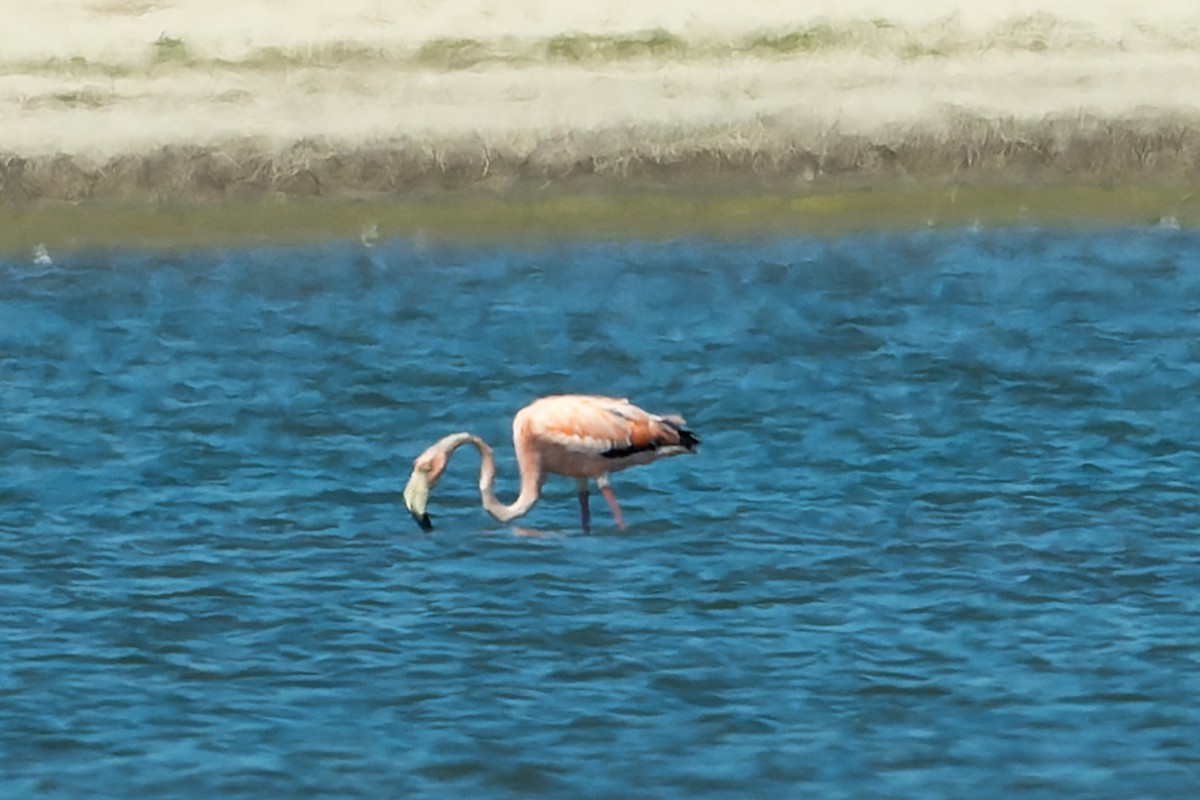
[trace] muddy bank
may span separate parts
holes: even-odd
[[[170,250],[184,248],[291,246],[345,240],[370,251],[375,242],[398,237],[420,244],[533,244],[580,239],[651,241],[695,237],[725,239],[806,235],[840,235],[857,231],[1047,226],[1074,229],[1151,228],[1167,231],[1200,228],[1200,198],[1191,187],[1152,185],[1087,186],[1062,184],[915,186],[891,184],[836,191],[808,192],[633,190],[625,187],[608,193],[545,190],[527,193],[445,192],[432,196],[346,201],[311,198],[280,202],[162,203],[44,203],[19,207],[0,204],[0,254],[30,258],[37,263],[82,251],[134,247]]]
[[[0,153],[0,196],[9,205],[80,201],[165,202],[259,201],[292,198],[354,199],[416,197],[466,191],[500,194],[561,189],[572,191],[753,189],[807,193],[871,185],[908,184],[1061,182],[1091,185],[1130,183],[1186,185],[1200,177],[1200,119],[1177,114],[1125,119],[1081,115],[1032,121],[990,119],[963,114],[934,125],[888,130],[873,136],[848,134],[833,130],[806,132],[761,122],[693,130],[660,127],[490,139],[477,135],[440,141],[405,138],[349,146],[314,138],[281,148],[266,147],[247,140],[208,145],[168,145],[142,153],[99,158],[66,154],[26,156],[16,152]]]

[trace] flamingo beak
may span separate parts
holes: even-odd
[[[423,531],[432,531],[432,524],[426,509],[430,488],[427,473],[414,469],[404,491],[403,496],[406,507]]]

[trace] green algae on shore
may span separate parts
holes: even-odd
[[[21,208],[0,206],[0,251],[9,256],[32,252],[39,245],[54,253],[125,247],[173,249],[198,247],[300,245],[323,241],[407,237],[429,242],[533,242],[588,238],[653,240],[695,236],[725,238],[789,235],[835,235],[869,228],[885,230],[1029,225],[1108,228],[1130,226],[1200,227],[1200,195],[1188,188],[1128,185],[1108,187],[1061,185],[975,186],[874,189],[808,194],[635,191],[604,193],[559,193],[506,197],[474,193],[448,194],[433,200],[335,201],[310,200],[275,203],[127,205],[111,204],[43,204]]]

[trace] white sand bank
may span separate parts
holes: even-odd
[[[370,191],[402,191],[409,172],[464,169],[478,181],[518,179],[529,165],[621,175],[648,161],[680,165],[699,157],[795,174],[804,181],[826,173],[876,169],[880,160],[900,160],[891,173],[939,175],[963,169],[962,152],[936,154],[967,132],[966,150],[1009,136],[1019,151],[1070,150],[1063,138],[1114,148],[1169,149],[1164,159],[1143,151],[1128,159],[1115,152],[1073,168],[1133,170],[1151,160],[1162,170],[1189,169],[1194,160],[1190,124],[1200,113],[1200,11],[1171,0],[966,3],[960,0],[757,2],[595,0],[585,5],[533,0],[497,4],[478,0],[91,0],[0,0],[0,145],[0,160],[24,165],[6,172],[10,195],[88,197],[98,193],[118,161],[174,148],[204,148],[203,183],[280,190],[303,169],[315,177],[299,184],[318,192],[335,182],[312,161],[368,151],[391,158],[394,181],[371,179]],[[196,179],[176,170],[162,179],[142,169],[140,187]],[[829,155],[847,140],[860,155]],[[113,186],[133,173],[125,162]],[[351,189],[356,178],[344,169],[339,174]]]

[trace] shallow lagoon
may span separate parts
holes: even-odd
[[[15,796],[311,797],[452,796],[874,796],[1191,797],[1200,782],[1197,513],[1194,403],[1200,382],[1200,237],[1189,231],[1129,229],[1100,233],[1011,228],[714,242],[707,240],[454,247],[399,240],[287,249],[118,250],[0,262],[0,635],[0,786]],[[422,535],[398,502],[410,459],[437,436],[467,427],[500,447],[502,499],[515,493],[507,420],[530,398],[560,391],[616,392],[657,411],[683,413],[704,441],[700,453],[616,476],[630,530],[618,534],[597,503],[594,536],[580,536],[571,481],[550,481],[544,501],[517,527],[498,525],[478,509],[472,454],[461,453],[431,500],[439,529]]]

